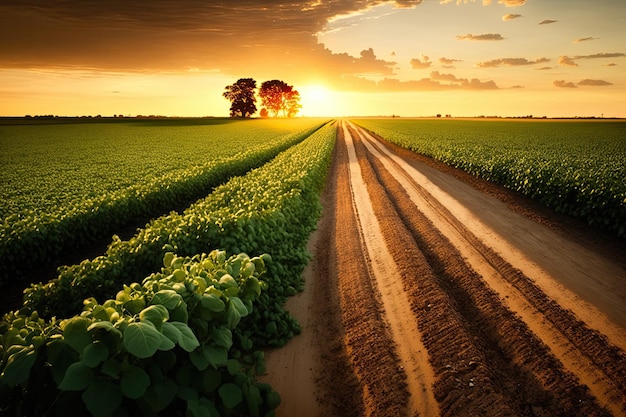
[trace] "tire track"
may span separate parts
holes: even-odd
[[[472,261],[472,265],[480,274],[490,288],[498,293],[505,306],[521,317],[521,321],[533,334],[541,336],[541,342],[546,344],[552,355],[556,356],[565,369],[587,386],[600,403],[610,410],[615,415],[620,415],[626,411],[626,390],[622,382],[626,380],[626,358],[623,351],[610,343],[603,335],[589,328],[575,316],[573,312],[565,310],[545,294],[530,279],[510,265],[468,231],[466,227],[445,208],[417,184],[408,173],[398,163],[382,157],[384,147],[379,143],[374,143],[372,137],[365,132],[369,149],[378,160],[393,172],[394,177],[403,176],[409,180],[401,186],[409,194],[406,199],[398,200],[398,204],[405,204],[405,219],[406,223],[411,223],[417,215],[410,212],[418,202],[432,206],[438,213],[437,225],[447,221],[456,229],[469,244],[463,252],[463,256]],[[422,198],[411,195],[411,190],[417,190]],[[412,200],[413,204],[406,205],[407,200]],[[452,246],[448,250],[456,250]]]
[[[365,185],[367,179],[363,174],[359,165],[351,135],[343,123],[343,135],[348,154],[349,175],[354,214],[357,220],[356,226],[359,233],[359,249],[366,257],[370,285],[377,287],[380,292],[380,304],[383,311],[381,319],[388,323],[390,335],[398,356],[396,360],[399,364],[399,368],[406,373],[406,384],[408,389],[407,410],[395,413],[380,404],[376,405],[384,410],[382,415],[418,415],[425,416],[438,415],[438,407],[430,387],[434,381],[433,373],[425,357],[425,348],[421,341],[420,335],[414,318],[410,311],[408,299],[404,291],[398,268],[389,252],[384,240]],[[364,300],[354,299],[355,304]],[[343,275],[343,270],[339,269]]]
[[[589,329],[547,297],[526,278],[502,261],[488,254],[486,264],[505,277],[509,286],[525,288],[515,295],[510,289],[506,294],[522,300],[529,299],[526,305],[542,304],[540,320],[532,317],[536,312],[526,313],[523,320],[510,310],[513,303],[505,303],[465,261],[459,252],[418,209],[403,187],[394,177],[408,174],[400,172],[389,174],[389,159],[373,146],[371,137],[367,137],[367,148],[359,142],[360,133],[354,136],[364,178],[390,252],[403,272],[402,277],[437,375],[435,394],[440,402],[442,415],[458,415],[461,411],[505,415],[609,415],[596,399],[619,415],[623,408],[624,393],[618,386],[622,374],[623,352],[607,343],[606,339]],[[559,339],[548,346],[528,327],[527,322],[539,323],[546,316],[553,327],[562,328],[562,333],[575,332],[573,337],[560,336],[554,328],[547,329]],[[571,344],[557,353],[571,352],[565,368],[553,353],[554,348],[567,341]],[[590,378],[594,396],[577,378],[581,376]],[[420,207],[437,204],[427,200]],[[576,335],[585,339],[575,343]],[[588,358],[582,365],[575,361]],[[600,357],[593,362],[590,357]],[[607,360],[614,361],[607,367]]]

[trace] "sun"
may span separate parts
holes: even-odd
[[[308,116],[329,116],[334,108],[334,102],[332,98],[332,93],[329,89],[322,85],[310,84],[312,85],[306,85],[298,89],[300,93],[302,108],[301,114]]]

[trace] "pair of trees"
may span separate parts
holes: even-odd
[[[280,113],[284,117],[294,117],[301,109],[299,92],[292,86],[280,80],[270,80],[262,83],[259,92],[262,108],[260,113],[262,117],[267,117],[270,111],[276,118]],[[255,90],[257,88],[255,79],[250,78],[242,78],[233,84],[226,86],[223,96],[231,102],[230,117],[246,118],[251,116],[257,111]]]

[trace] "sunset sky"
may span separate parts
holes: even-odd
[[[503,115],[626,117],[626,0],[407,0],[385,1],[347,0],[324,0],[283,2],[266,0],[221,1],[200,0],[3,0],[0,4],[0,116],[49,115],[111,115],[228,116],[230,103],[221,96],[225,86],[241,78],[253,77],[258,83],[277,78],[295,86],[302,93],[303,116],[399,115],[404,116],[428,116],[438,113],[456,116]]]

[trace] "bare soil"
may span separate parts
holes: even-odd
[[[306,289],[288,301],[287,307],[301,323],[303,332],[283,348],[266,353],[268,374],[263,379],[280,392],[283,400],[277,416],[626,416],[626,244],[538,206],[516,194],[393,145],[348,122],[341,122],[332,166],[323,198],[324,214],[309,246],[314,258],[305,273]]]

